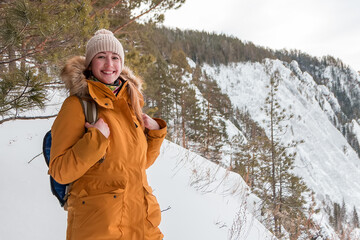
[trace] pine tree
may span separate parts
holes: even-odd
[[[333,205],[333,221],[331,222],[333,227],[334,227],[335,231],[338,232],[342,230],[341,215],[341,208],[339,204],[335,202]]]
[[[250,140],[245,144],[241,142],[234,142],[238,146],[233,147],[234,151],[235,151],[234,156],[234,167],[233,171],[238,172],[254,192],[258,192],[259,184],[260,172],[261,157],[263,156],[265,148],[263,148],[263,143],[267,141],[266,138],[259,136]]]
[[[0,115],[4,120],[17,118],[22,112],[35,107],[44,107],[46,99],[48,82],[56,82],[52,79],[58,72],[56,65],[64,56],[68,56],[81,50],[81,44],[83,40],[88,34],[92,22],[86,18],[89,12],[88,5],[77,2],[59,1],[56,2],[48,0],[40,1],[15,0],[1,3],[0,14],[0,102]]]
[[[189,147],[188,140],[192,141],[192,145],[199,145],[195,143],[201,142],[202,134],[201,134],[204,124],[204,116],[201,110],[200,105],[200,101],[196,97],[196,93],[194,89],[188,87],[182,96],[182,123],[183,133],[184,131],[187,139],[185,146],[187,148]],[[198,147],[193,146],[193,150],[196,151]]]
[[[17,118],[19,113],[35,107],[43,107],[47,101],[46,97],[49,84],[57,83],[59,68],[71,55],[83,54],[86,41],[97,29],[108,28],[113,31],[122,39],[131,39],[139,25],[135,23],[135,20],[147,14],[152,16],[149,21],[154,22],[162,21],[164,11],[181,6],[185,0],[156,0],[116,1],[110,0],[88,1],[74,1],[62,0],[58,1],[44,0],[15,0],[1,2],[0,7],[0,109],[0,115],[3,119],[0,123],[12,119]],[[131,62],[135,65],[135,72],[146,72],[143,67],[150,62],[154,62],[152,56],[140,54],[136,55],[136,50],[135,54],[141,61],[136,65],[136,61]],[[139,9],[144,11],[139,13]],[[126,27],[127,32],[123,31]],[[145,4],[148,8],[144,8]],[[122,41],[126,43],[130,41]]]
[[[355,206],[354,206],[352,215],[352,219],[351,223],[352,221],[352,226],[355,228],[360,228],[360,224],[358,214]]]
[[[280,142],[288,127],[286,123],[289,119],[293,117],[292,114],[287,114],[285,108],[282,108],[278,100],[278,90],[281,79],[278,69],[271,73],[271,65],[266,67],[266,71],[270,76],[270,84],[268,85],[269,91],[263,109],[267,117],[266,123],[269,133],[269,143],[264,146],[268,149],[268,153],[264,155],[261,170],[263,173],[262,181],[264,186],[268,186],[272,191],[262,190],[261,196],[265,199],[264,204],[272,210],[273,218],[273,230],[276,236],[282,237],[282,226],[286,228],[286,223],[293,217],[302,214],[303,208],[305,201],[302,195],[308,190],[304,182],[292,172],[296,155],[295,148],[300,142],[296,141],[292,141],[286,144]]]
[[[340,218],[341,224],[345,224],[347,220],[347,213],[345,200],[343,198],[342,203],[340,211]]]
[[[226,125],[224,121],[220,119],[221,113],[221,109],[219,106],[218,102],[221,97],[220,93],[220,88],[218,87],[216,82],[204,73],[203,73],[198,65],[193,72],[193,77],[191,82],[194,83],[201,93],[205,100],[203,100],[201,104],[202,114],[203,117],[200,118],[200,124],[198,124],[199,129],[199,133],[201,137],[201,146],[199,147],[199,151],[201,155],[215,162],[219,162],[222,156],[221,148],[224,146],[224,142],[227,138]],[[231,105],[227,108],[231,108]]]
[[[174,116],[173,113],[174,100],[171,96],[172,92],[172,81],[169,69],[167,63],[158,58],[154,65],[149,70],[144,77],[147,81],[145,91],[144,89],[144,94],[146,105],[144,110],[152,116],[159,117],[170,123]]]
[[[204,101],[202,104],[203,106],[205,119],[204,126],[202,130],[202,136],[203,134],[202,142],[200,150],[201,155],[210,160],[218,163],[222,156],[221,148],[224,144],[224,141],[227,137],[225,124],[218,116],[216,111],[208,101]]]

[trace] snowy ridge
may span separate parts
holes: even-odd
[[[290,121],[290,128],[283,139],[284,143],[289,139],[302,140],[306,141],[297,147],[296,173],[303,177],[308,186],[315,192],[318,200],[323,200],[329,197],[333,201],[340,203],[344,200],[351,208],[355,205],[359,209],[360,195],[360,161],[357,155],[340,132],[334,126],[329,119],[335,115],[332,106],[337,108],[338,104],[336,99],[325,86],[318,86],[309,74],[300,70],[295,61],[289,65],[277,60],[268,60],[263,63],[237,63],[227,66],[212,67],[204,64],[203,70],[217,81],[223,92],[228,94],[233,104],[241,109],[247,109],[254,120],[264,127],[263,119],[266,117],[260,108],[264,103],[267,92],[266,86],[269,82],[269,77],[265,70],[266,65],[271,67],[272,71],[279,70],[283,80],[280,84],[278,93],[280,106],[289,108],[288,114],[293,113],[296,117]]]
[[[243,179],[237,174],[227,171],[219,166],[197,155],[170,142],[166,141],[162,146],[161,153],[157,162],[148,172],[151,184],[153,185],[161,206],[171,206],[171,211],[163,213],[163,219],[168,218],[160,224],[164,229],[168,229],[172,227],[177,228],[189,229],[194,228],[199,229],[194,232],[190,231],[186,233],[182,233],[182,236],[168,234],[168,239],[275,239],[270,232],[261,225],[250,212],[252,211],[253,203],[259,201],[256,197],[250,194],[247,186]],[[169,184],[165,186],[161,182],[164,176],[168,179],[172,179],[173,183],[181,182],[179,185],[173,186]],[[165,173],[161,172],[164,166],[173,171]],[[175,194],[168,194],[174,187],[177,189]],[[196,224],[189,222],[191,218],[195,220]],[[214,227],[219,229],[213,232]],[[191,192],[187,189],[191,186]],[[180,198],[183,201],[175,201]],[[212,232],[208,235],[207,236],[207,232]],[[162,168],[158,168],[160,164]],[[239,226],[235,225],[239,222]]]

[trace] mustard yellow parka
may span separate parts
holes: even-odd
[[[161,240],[163,236],[158,227],[161,219],[161,211],[152,190],[147,181],[146,169],[153,164],[159,153],[161,145],[166,134],[166,123],[160,119],[155,119],[160,125],[161,130],[149,130],[144,133],[131,107],[127,89],[130,82],[139,90],[142,82],[125,67],[121,74],[122,78],[126,80],[118,95],[114,95],[108,87],[101,83],[87,80],[83,73],[85,69],[85,59],[81,57],[74,57],[67,62],[62,74],[62,78],[71,95],[65,100],[57,117],[52,127],[52,142],[49,172],[54,179],[60,183],[65,184],[73,182],[67,203],[68,216],[67,239],[72,240],[113,240],[117,239],[134,240]],[[81,104],[77,96],[84,97],[89,96],[97,103],[99,116],[109,125],[110,135],[107,140],[97,128],[90,128],[85,132],[85,119]],[[139,101],[143,101],[139,91]]]

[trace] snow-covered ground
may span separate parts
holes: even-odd
[[[158,161],[148,170],[149,181],[159,202],[161,207],[164,211],[160,227],[166,239],[173,240],[212,239],[216,240],[235,239],[261,240],[268,239],[275,239],[270,232],[251,215],[251,205],[256,197],[249,195],[244,181],[236,174],[227,171],[201,157],[165,140]],[[42,240],[65,240],[66,224],[66,213],[59,205],[56,198],[51,194],[45,161],[41,155],[29,162],[33,157],[42,152],[42,137],[51,126],[54,119],[48,120],[23,120],[7,122],[0,125],[0,151],[2,156],[0,160],[0,187],[1,191],[0,206],[0,239],[9,240],[31,239]]]

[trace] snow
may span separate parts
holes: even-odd
[[[287,142],[291,139],[306,141],[297,147],[297,155],[295,172],[303,177],[308,186],[316,193],[317,204],[330,200],[340,203],[344,200],[351,210],[355,205],[359,213],[360,191],[360,159],[343,136],[332,123],[340,109],[339,103],[326,85],[317,85],[311,75],[306,72],[302,72],[295,61],[287,64],[277,60],[267,60],[261,63],[234,63],[227,66],[222,65],[215,67],[204,64],[203,69],[217,81],[223,92],[228,94],[233,104],[240,109],[248,111],[254,120],[264,127],[263,121],[266,117],[261,108],[266,96],[269,77],[264,68],[269,67],[272,71],[278,69],[283,79],[279,88],[279,101],[281,106],[288,108],[288,112],[296,116],[289,122],[290,128],[281,141]],[[232,239],[250,240],[265,239],[276,239],[256,218],[259,199],[250,192],[241,177],[169,141],[165,141],[158,159],[148,171],[149,181],[163,211],[160,227],[166,239]],[[0,151],[3,156],[0,160],[0,180],[2,195],[0,202],[0,239],[12,240],[23,239],[65,239],[66,227],[66,214],[50,191],[49,180],[46,164],[41,155],[29,162],[35,156],[41,152],[42,138],[52,125],[54,118],[47,120],[26,120],[6,122],[0,125]],[[51,93],[51,106],[43,110],[27,112],[28,116],[53,114],[57,112],[66,93],[62,91]],[[313,216],[327,235],[338,240],[323,211]],[[228,120],[224,119],[230,139],[237,135],[246,143],[245,136]],[[351,127],[360,140],[360,128],[358,120],[352,120]],[[360,238],[359,228],[351,233],[351,239]],[[206,101],[194,85],[198,101]],[[324,74],[331,80],[332,70],[327,68]],[[229,158],[224,157],[223,161],[224,165],[229,164]],[[183,80],[190,83],[191,76],[187,75]],[[188,59],[189,64],[193,69],[196,65]],[[229,146],[225,146],[223,150],[229,150]],[[341,76],[340,81],[347,80]],[[354,78],[358,76],[353,72]]]
[[[217,81],[223,92],[228,94],[233,104],[240,109],[247,109],[254,120],[264,127],[265,114],[259,109],[264,103],[268,91],[266,87],[269,83],[269,77],[265,70],[266,67],[279,70],[283,80],[280,84],[278,93],[280,106],[288,109],[288,114],[293,113],[295,117],[289,122],[291,127],[281,141],[287,142],[291,139],[306,141],[298,146],[295,173],[302,176],[307,184],[316,194],[318,202],[328,198],[341,204],[343,198],[348,206],[356,206],[359,211],[360,193],[360,159],[342,135],[331,122],[330,117],[335,115],[331,106],[338,106],[337,100],[325,86],[318,86],[309,74],[300,70],[296,62],[292,62],[290,66],[278,60],[267,60],[262,63],[234,63],[228,66],[222,65],[215,67],[204,64],[203,70]],[[355,123],[353,127],[359,127]]]
[[[360,126],[358,122],[354,120],[352,120],[351,124],[353,131],[356,136],[359,143],[360,143]]]
[[[165,140],[161,149],[161,153],[155,164],[148,170],[149,180],[163,212],[160,228],[167,239],[175,240],[192,239],[245,239],[252,240],[275,239],[269,231],[254,218],[250,211],[255,197],[249,194],[246,185],[240,176],[228,171],[189,151]],[[0,147],[2,155],[0,162],[0,179],[2,194],[0,201],[0,239],[12,240],[29,239],[45,240],[49,239],[56,240],[65,239],[66,229],[66,213],[60,206],[55,197],[51,194],[46,165],[42,154],[28,163],[31,159],[42,151],[42,138],[50,128],[54,119],[49,120],[22,120],[7,122],[0,125]],[[241,226],[237,231],[233,231],[234,226]],[[239,225],[233,223],[240,220]]]

